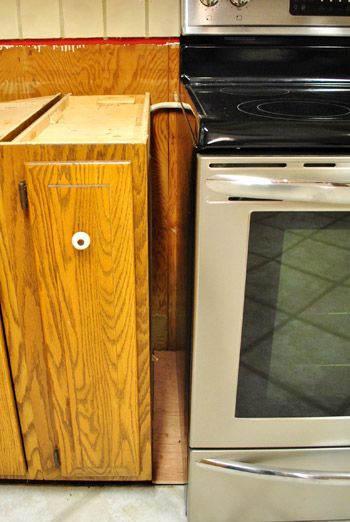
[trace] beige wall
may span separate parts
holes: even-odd
[[[180,32],[180,0],[5,0],[0,0],[0,39],[34,38],[43,38],[116,37],[145,37],[178,36]]]

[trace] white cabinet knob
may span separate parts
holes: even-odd
[[[85,232],[81,231],[77,231],[72,237],[72,244],[75,249],[80,250],[84,250],[88,248],[90,244],[91,240],[89,235]]]

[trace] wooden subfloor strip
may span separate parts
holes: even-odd
[[[187,482],[187,439],[184,427],[185,422],[184,415],[185,408],[182,403],[185,399],[181,383],[178,382],[178,353],[171,351],[155,351],[154,375],[153,433],[153,483],[158,484],[183,484]]]

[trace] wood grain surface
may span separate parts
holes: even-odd
[[[39,296],[37,280],[44,274],[38,272],[33,251],[30,219],[20,206],[18,195],[18,182],[26,177],[25,164],[34,163],[46,164],[68,162],[101,162],[100,158],[107,162],[118,160],[129,162],[132,176],[132,213],[134,232],[133,240],[135,256],[134,265],[136,285],[135,301],[137,332],[137,367],[132,378],[137,381],[138,441],[139,474],[124,476],[106,469],[105,462],[101,464],[107,476],[97,472],[93,465],[106,455],[105,448],[99,447],[97,431],[95,441],[97,445],[93,448],[92,438],[84,439],[84,444],[91,447],[92,457],[89,477],[85,476],[78,467],[72,472],[74,478],[140,480],[151,480],[150,363],[148,316],[148,252],[147,229],[147,145],[89,145],[76,147],[68,146],[48,146],[17,144],[0,149],[3,158],[1,172],[8,174],[0,177],[0,187],[4,186],[7,197],[3,202],[4,212],[3,230],[16,237],[16,241],[6,240],[6,256],[9,266],[7,274],[13,275],[1,279],[1,285],[10,281],[13,286],[13,306],[4,306],[7,312],[6,327],[9,334],[14,331],[14,325],[18,324],[18,342],[11,343],[10,357],[28,466],[28,478],[41,478],[63,480],[62,471],[54,467],[53,452],[56,447],[64,452],[66,448],[60,438],[58,416],[59,403],[52,401],[55,395],[52,391],[53,382],[51,372],[55,375],[59,374],[61,381],[55,383],[56,391],[66,375],[48,364],[56,359],[48,358],[47,323],[42,322],[40,306],[43,289]],[[126,432],[125,443],[134,467],[137,462],[137,456]],[[87,423],[83,429],[92,436],[94,425]],[[65,414],[60,419],[70,416],[70,400],[67,401]],[[131,413],[127,411],[125,419],[129,427]],[[73,368],[69,376],[72,383],[76,377]],[[65,333],[69,325],[62,326],[54,325]],[[102,426],[112,422],[108,418],[103,418]],[[108,335],[112,335],[107,321],[106,326]],[[91,346],[86,358],[92,357]],[[79,413],[82,426],[84,413]],[[66,361],[61,368],[62,372],[67,365]],[[63,473],[71,473],[68,467]],[[100,391],[95,400],[102,396]],[[68,390],[74,393],[74,386]],[[79,454],[74,456],[76,460],[80,458]],[[69,200],[63,198],[67,206]],[[85,411],[90,411],[88,403]],[[97,370],[102,371],[99,364]]]
[[[149,135],[149,102],[145,103],[145,95],[126,96],[122,95],[96,96],[82,96],[64,95],[51,109],[47,111],[12,141],[16,142],[61,143],[146,143]]]
[[[0,141],[10,141],[29,124],[35,119],[40,116],[42,112],[47,110],[52,104],[59,100],[60,94],[56,95],[36,98],[16,100],[12,102],[0,102]]]
[[[22,444],[14,398],[10,374],[8,364],[2,328],[0,323],[0,408],[1,412],[0,425],[0,475],[10,477],[24,478],[26,474],[26,466],[23,453]]]
[[[0,151],[0,238],[0,255],[1,269],[0,274],[1,306],[14,389],[28,469],[27,477],[33,479],[43,479],[42,468],[52,471],[52,434],[51,425],[48,421],[50,412],[46,374],[40,370],[45,367],[42,347],[43,343],[40,314],[38,306],[37,286],[30,244],[27,239],[30,235],[30,226],[20,206],[18,194],[18,183],[23,178],[21,164],[18,172],[15,166],[18,156],[12,157],[11,150],[1,146]],[[16,259],[21,261],[16,268]]]
[[[193,236],[194,210],[194,177],[192,170],[193,146],[185,119],[180,111],[174,111],[169,114],[169,147],[171,151],[169,155],[169,173],[168,232],[168,247],[169,251],[168,266],[168,348],[172,350],[189,352],[191,339],[192,307]],[[169,65],[171,82],[170,87],[175,97],[177,95],[179,86],[178,82],[179,56],[178,49],[173,47],[169,49],[170,55]]]
[[[151,102],[172,101],[178,89],[179,77],[179,44],[163,45],[142,44],[138,45],[86,45],[77,46],[72,45],[52,46],[17,46],[0,49],[0,100],[5,101],[14,99],[49,95],[56,92],[71,93],[75,95],[112,94],[140,94],[146,92],[151,93]],[[173,333],[177,326],[174,322],[174,288],[180,285],[178,270],[170,275],[174,280],[169,284],[169,261],[176,264],[177,255],[173,250],[173,233],[171,229],[173,205],[169,203],[169,198],[174,199],[174,194],[169,193],[169,183],[176,183],[175,172],[172,166],[177,156],[181,159],[183,147],[187,148],[190,142],[186,133],[178,133],[176,129],[172,130],[175,116],[169,116],[168,112],[163,111],[153,115],[151,126],[151,151],[152,233],[152,290],[151,294],[152,336],[153,349],[177,349]],[[182,198],[187,198],[186,187],[179,188],[176,195],[181,205]],[[182,175],[188,176],[188,166]],[[169,326],[169,312],[173,317]]]
[[[152,241],[151,300],[152,350],[187,350],[189,343],[191,296],[189,252],[191,248],[190,224],[192,219],[191,210],[191,192],[187,189],[191,183],[190,169],[192,145],[181,115],[162,112],[153,115],[151,126],[151,161]],[[80,47],[68,46],[36,46],[4,48],[0,51],[0,100],[4,101],[27,97],[50,95],[56,92],[70,92],[77,95],[98,94],[134,94],[150,92],[152,102],[173,101],[179,85],[178,62],[179,48],[178,44],[166,45],[86,45]],[[30,244],[21,238],[18,233],[27,227],[17,200],[17,183],[23,176],[24,153],[18,149],[5,160],[6,178],[0,175],[0,183],[10,196],[6,203],[13,217],[8,238],[0,249],[6,257],[19,256],[27,260],[16,283],[16,291],[22,296],[18,305],[26,316],[25,325],[19,317],[14,298],[9,304],[11,319],[17,327],[11,330],[12,353],[11,358],[21,413],[21,424],[25,434],[25,442],[31,478],[40,478],[40,465],[46,470],[46,476],[57,477],[57,471],[52,466],[51,449],[56,440],[47,421],[49,408],[46,375],[39,372],[44,356],[40,350],[23,350],[23,334],[34,347],[42,342],[41,327],[29,326],[37,324],[38,300],[31,275],[33,268],[30,256]],[[150,452],[148,415],[149,405],[146,396],[140,411],[140,440],[143,445],[141,470],[146,470],[147,456]],[[30,161],[45,161],[60,158],[73,159],[69,147],[56,147],[53,153],[44,152],[33,146],[26,156]],[[98,148],[94,151],[83,150],[83,157],[92,160],[104,158],[128,157],[128,149],[125,145],[121,150]],[[145,364],[145,351],[139,341],[139,390],[146,389],[149,378]],[[135,237],[143,238],[144,231],[136,223],[136,215],[141,219],[145,206],[136,204],[141,193],[134,190],[134,211]],[[148,297],[139,275],[148,269],[143,266],[135,275],[140,278],[137,287],[137,303],[145,302]],[[42,406],[33,413],[30,406],[32,397]],[[141,174],[133,171],[133,177],[141,184],[145,182]],[[16,245],[12,245],[12,233],[18,237]],[[144,150],[137,153],[146,162]],[[38,451],[38,432],[40,440],[40,455]],[[139,312],[137,321],[143,321]],[[136,258],[136,265],[142,263]],[[186,380],[185,372],[181,377]]]
[[[169,200],[168,186],[169,146],[169,117],[167,113],[160,113],[153,116],[152,135],[151,162],[152,184],[151,188],[152,216],[152,255],[151,278],[151,308],[152,346],[153,350],[160,349],[168,349],[168,259],[170,255],[168,245],[168,222]]]
[[[78,164],[27,164],[28,197],[30,202],[30,216],[38,279],[47,364],[54,419],[57,432],[63,477],[94,476],[135,476],[139,474],[139,436],[138,413],[134,246],[132,180],[130,164],[116,164],[82,163]],[[77,251],[72,244],[72,235],[82,230],[91,237],[91,245],[84,251]]]
[[[165,100],[168,94],[168,45],[151,45],[97,45],[17,46],[0,49],[0,92],[2,101],[23,98],[49,95],[56,92],[69,93],[77,95],[142,94],[146,92],[151,92],[153,103]]]
[[[154,413],[153,436],[153,482],[157,484],[183,484],[187,482],[187,455],[188,451],[187,434],[183,429],[183,408],[184,394],[177,376],[177,363],[178,352],[170,351],[159,351],[154,353],[154,368],[155,380],[153,409]]]

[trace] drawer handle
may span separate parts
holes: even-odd
[[[77,231],[72,237],[72,243],[73,247],[77,250],[86,250],[90,245],[91,240],[89,234],[86,234],[88,233],[81,231]]]
[[[229,459],[202,459],[199,463],[206,466],[220,468],[228,470],[232,472],[238,472],[258,475],[261,477],[277,477],[279,478],[332,483],[333,481],[337,483],[349,483],[350,479],[350,472],[325,471],[307,470],[296,470],[281,468],[258,466],[243,462],[239,462]]]

